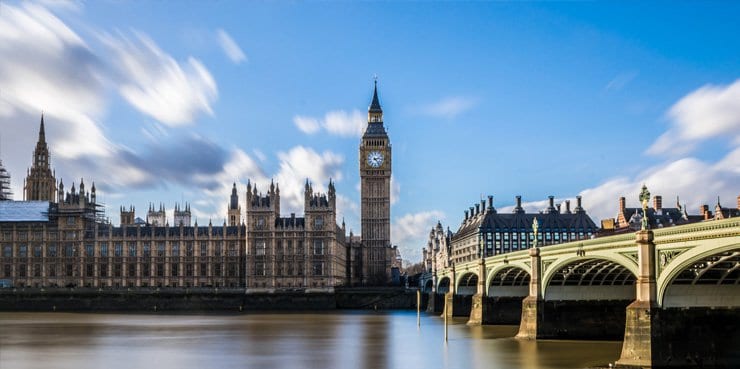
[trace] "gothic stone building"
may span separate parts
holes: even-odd
[[[267,292],[279,290],[329,290],[342,285],[386,284],[390,278],[391,270],[399,268],[400,256],[390,242],[390,197],[391,147],[383,123],[376,85],[368,115],[368,126],[360,144],[360,170],[362,185],[362,237],[347,235],[344,223],[337,225],[336,189],[330,180],[327,194],[315,193],[310,183],[305,183],[304,216],[281,216],[279,184],[272,183],[264,194],[248,182],[244,208],[244,222],[235,183],[227,207],[226,221],[221,225],[191,225],[191,213],[189,204],[175,206],[173,222],[168,222],[164,204],[150,205],[145,220],[136,217],[134,207],[120,208],[121,226],[115,227],[107,221],[96,199],[95,184],[87,191],[81,179],[78,191],[73,184],[67,193],[61,180],[57,183],[51,167],[42,116],[38,140],[24,188],[25,201],[0,201],[0,284],[39,287],[72,286],[98,288],[117,287],[228,287]]]
[[[563,212],[560,205],[555,205],[553,196],[549,197],[549,207],[540,213],[526,213],[521,204],[521,196],[516,196],[516,205],[511,213],[499,213],[493,206],[493,196],[488,196],[488,207],[483,200],[464,212],[465,216],[459,228],[450,238],[450,264],[457,264],[477,259],[483,256],[489,256],[531,248],[534,244],[533,222],[536,217],[539,225],[539,230],[537,234],[537,242],[538,246],[544,246],[591,238],[598,229],[596,225],[583,208],[580,195],[576,197],[577,201],[576,207],[571,211],[569,200],[565,201],[565,208]]]
[[[344,223],[340,228],[336,222],[336,193],[334,185],[330,180],[327,194],[314,193],[312,186],[307,180],[304,191],[304,217],[297,217],[294,213],[287,217],[282,217],[280,211],[280,192],[279,185],[271,183],[266,194],[259,193],[256,185],[247,184],[246,217],[247,238],[246,243],[246,285],[248,289],[272,291],[279,289],[325,289],[346,284],[346,261],[347,255]]]

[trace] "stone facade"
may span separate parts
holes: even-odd
[[[50,156],[45,137],[44,119],[42,114],[38,141],[35,148],[33,156],[33,165],[29,170],[24,185],[24,199],[28,201],[55,201],[56,189],[56,180],[50,165]]]
[[[363,262],[363,284],[380,285],[388,283],[391,275],[392,261],[390,234],[390,202],[392,162],[391,144],[383,123],[383,113],[378,98],[376,82],[373,98],[368,111],[368,125],[363,135],[359,149],[359,163],[361,183],[361,217],[362,239],[364,249]]]
[[[106,220],[96,200],[95,185],[87,192],[81,179],[78,191],[73,184],[67,193],[61,180],[57,185],[50,163],[42,116],[33,162],[24,186],[26,202],[5,201],[4,213],[0,213],[1,283],[10,285],[48,287],[76,286],[81,287],[221,287],[246,288],[248,292],[270,292],[280,290],[329,290],[342,285],[384,285],[399,278],[402,261],[398,248],[390,245],[390,203],[391,147],[383,122],[376,86],[368,114],[368,125],[359,147],[361,186],[361,237],[346,232],[345,224],[337,225],[336,188],[330,179],[327,194],[315,193],[310,182],[305,182],[304,216],[281,216],[279,183],[271,183],[263,195],[253,183],[248,183],[244,204],[240,204],[235,182],[228,203],[223,225],[193,226],[190,204],[175,205],[172,223],[168,221],[164,204],[149,204],[145,220],[136,217],[136,209],[132,206],[120,208],[120,226],[115,227]]]
[[[314,193],[311,183],[306,182],[304,193],[304,205],[305,213],[302,218],[292,214],[288,217],[280,217],[280,193],[279,186],[272,182],[264,195],[258,192],[257,185],[247,184],[246,215],[247,238],[246,243],[246,288],[253,291],[272,291],[280,289],[317,289],[326,290],[346,283],[347,275],[346,261],[347,257],[345,230],[344,223],[341,227],[336,224],[336,193],[334,185],[330,180],[327,194]]]

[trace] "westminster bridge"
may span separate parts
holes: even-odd
[[[426,309],[431,312],[445,312],[449,316],[469,316],[468,324],[519,324],[518,339],[623,339],[623,349],[617,367],[740,367],[740,239],[740,218],[731,218],[547,246],[487,257],[423,275],[420,283],[424,292],[430,293]]]

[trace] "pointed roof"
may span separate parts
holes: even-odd
[[[43,112],[42,112],[40,124],[39,138],[39,142],[45,142],[45,131],[44,120],[44,116]]]
[[[373,98],[371,104],[369,108],[369,112],[381,112],[382,114],[382,109],[380,104],[379,101],[377,90],[377,78],[374,82],[374,91]]]

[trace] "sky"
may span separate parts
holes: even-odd
[[[223,224],[232,183],[236,182],[242,202],[248,179],[264,193],[272,179],[280,185],[283,214],[303,214],[302,185],[310,179],[315,190],[325,191],[330,178],[336,182],[339,215],[356,234],[360,233],[358,148],[377,75],[380,101],[393,150],[392,239],[408,262],[419,261],[430,229],[438,221],[455,232],[469,206],[492,194],[497,211],[510,211],[515,195],[521,195],[529,212],[543,209],[550,194],[560,202],[580,196],[594,222],[616,215],[619,196],[626,196],[628,206],[637,206],[639,189],[644,182],[653,194],[663,195],[664,206],[674,205],[676,196],[694,215],[702,204],[735,206],[740,189],[740,4],[729,2],[421,2],[168,1],[20,2],[1,0],[0,5],[0,159],[11,174],[15,199],[21,200],[23,182],[38,135],[40,115],[43,110],[53,166],[67,188],[83,179],[87,187],[94,181],[111,222],[119,224],[119,207],[132,205],[143,219],[150,203],[165,205],[171,218],[175,203],[189,202],[198,224]]]

